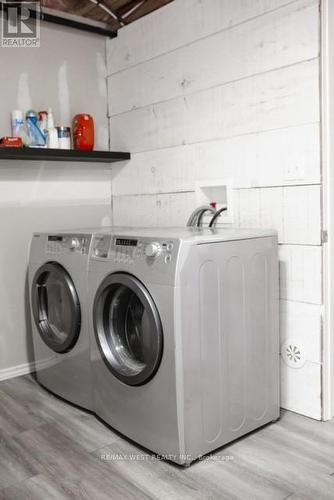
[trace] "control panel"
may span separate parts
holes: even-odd
[[[137,239],[115,237],[113,241],[113,259],[115,263],[133,264],[136,259],[141,257],[143,253],[142,242]]]
[[[90,242],[90,235],[66,234],[54,234],[47,236],[46,253],[54,255],[58,255],[75,252],[83,254],[88,254]]]
[[[167,265],[173,262],[176,243],[173,241],[164,241],[160,239],[154,240],[146,238],[130,238],[121,236],[101,235],[94,236],[91,255],[93,259],[110,259],[116,264],[130,266],[135,263],[141,261],[153,266],[159,263]]]
[[[163,262],[164,264],[168,264],[172,262],[173,256],[174,243],[172,241],[150,240],[146,238],[140,239],[125,238],[115,237],[112,244],[112,253],[114,262],[117,263],[131,264],[141,259],[152,265],[156,262]]]

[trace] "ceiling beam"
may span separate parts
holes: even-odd
[[[42,21],[64,26],[111,38],[117,37],[117,32],[107,27],[105,23],[98,26],[99,23],[92,22],[92,24],[89,19],[84,23],[85,18],[66,14],[62,12],[62,16],[57,13],[61,11],[56,11],[49,9],[41,9],[39,12],[33,9],[29,9],[31,18],[38,18]],[[5,16],[8,14],[8,8],[11,7],[19,8],[17,2],[9,3],[0,1],[0,6]]]

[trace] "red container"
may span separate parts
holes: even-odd
[[[74,117],[73,122],[73,145],[75,150],[90,151],[94,150],[94,120],[90,115],[86,114],[79,114]]]
[[[7,137],[2,137],[0,140],[0,147],[3,148],[7,147],[11,148],[15,147],[16,148],[22,148],[23,146],[23,142],[21,138],[19,137],[11,137],[5,136]]]

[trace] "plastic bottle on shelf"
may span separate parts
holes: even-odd
[[[30,146],[32,143],[32,137],[30,133],[29,127],[26,121],[23,117],[23,114],[21,110],[13,110],[11,113],[11,131],[12,137],[20,138],[25,146]]]
[[[21,110],[13,110],[11,113],[11,133],[12,137],[20,137],[20,131],[24,124],[23,114]]]
[[[38,114],[38,125],[40,129],[46,138],[47,125],[47,121],[48,113],[47,111],[39,111]]]
[[[31,137],[30,144],[31,147],[46,147],[46,142],[45,136],[39,127],[37,113],[33,110],[29,110],[26,115],[26,124],[29,136]]]
[[[54,121],[52,109],[50,108],[48,109],[47,128],[47,147],[50,148],[54,149],[58,149],[58,135],[57,130],[54,125]]]

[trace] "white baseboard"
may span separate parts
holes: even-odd
[[[32,363],[27,363],[0,370],[0,381],[3,381],[12,378],[24,375],[31,373],[36,370],[35,369],[35,362],[30,362]]]
[[[57,361],[59,361],[57,353],[52,353],[49,358],[44,359],[37,361],[33,361],[31,362],[0,370],[0,382],[6,380],[38,371],[39,370],[43,370],[47,368],[52,367],[57,365]]]

